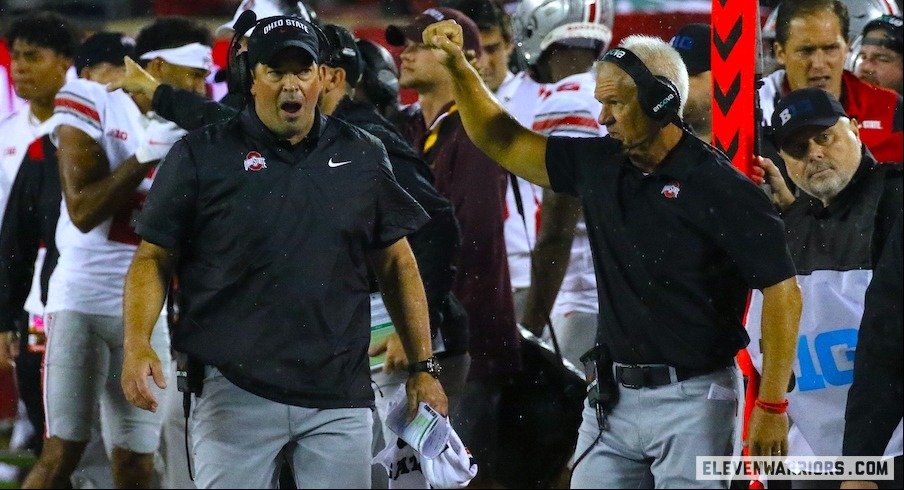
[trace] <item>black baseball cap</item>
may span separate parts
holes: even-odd
[[[353,86],[357,84],[361,77],[364,69],[362,56],[354,38],[348,30],[343,27],[332,24],[323,25],[323,31],[329,44],[324,55],[323,64],[336,68],[343,68],[346,72],[346,78],[349,84]]]
[[[864,38],[863,45],[876,45],[884,47],[900,53],[904,47],[904,20],[901,16],[883,15],[866,24],[862,32]],[[870,32],[875,30],[881,30],[887,36],[887,40],[881,40],[866,39],[866,35]]]
[[[827,128],[835,125],[840,117],[848,117],[840,102],[831,93],[819,88],[805,88],[794,91],[779,101],[772,115],[771,122],[776,145],[781,149],[790,136],[800,129],[807,127],[816,127]]]
[[[711,26],[707,24],[697,23],[682,26],[670,41],[670,45],[678,52],[685,64],[689,75],[694,76],[700,73],[711,70],[711,58],[710,54],[711,42]]]
[[[313,63],[320,63],[320,43],[316,32],[317,28],[309,22],[297,17],[283,16],[275,16],[262,19],[256,25],[248,41],[248,59],[250,67],[254,67],[258,63],[267,64],[275,54],[286,48],[293,47],[299,48],[304,52],[309,55]]]
[[[473,50],[478,57],[482,52],[479,28],[472,20],[459,10],[446,7],[437,7],[428,9],[413,18],[408,25],[389,25],[385,32],[385,38],[390,45],[397,46],[404,46],[406,39],[416,43],[423,43],[422,33],[431,24],[445,20],[453,20],[461,26],[463,33],[463,49],[468,50]]]
[[[120,32],[99,32],[91,36],[76,48],[74,55],[74,66],[78,74],[84,68],[93,66],[99,63],[106,62],[116,66],[124,66],[124,57],[133,55],[135,41]]]

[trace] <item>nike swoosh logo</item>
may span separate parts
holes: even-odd
[[[337,167],[345,165],[351,163],[351,161],[335,162],[334,163],[331,157],[328,162],[328,166],[331,167]]]

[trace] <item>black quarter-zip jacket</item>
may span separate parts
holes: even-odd
[[[162,163],[139,221],[138,231],[145,240],[181,253],[177,271],[180,278],[183,318],[173,337],[176,349],[217,368],[234,384],[252,393],[281,403],[317,408],[361,407],[373,405],[367,354],[370,319],[366,257],[367,251],[387,246],[418,229],[428,219],[422,208],[397,184],[390,169],[383,145],[371,135],[340,120],[318,114],[308,137],[294,147],[275,138],[250,107],[233,119],[194,131],[177,143]]]

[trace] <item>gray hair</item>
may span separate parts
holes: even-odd
[[[689,91],[689,76],[685,65],[678,52],[670,45],[660,38],[644,35],[632,35],[625,38],[619,43],[619,47],[627,49],[634,53],[644,64],[654,76],[661,76],[666,78],[674,84],[680,96],[680,110],[679,114],[683,114]]]

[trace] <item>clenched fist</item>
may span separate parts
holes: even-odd
[[[423,31],[422,36],[423,41],[426,46],[444,52],[446,56],[437,56],[440,62],[451,68],[459,61],[463,61],[467,64],[476,57],[474,50],[463,51],[464,38],[462,28],[458,23],[451,19],[438,22],[430,25]]]

